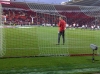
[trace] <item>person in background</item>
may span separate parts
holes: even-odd
[[[64,46],[65,42],[65,35],[66,23],[60,15],[59,19],[58,28],[59,26],[58,38],[58,44],[57,45],[61,44],[60,43],[60,38],[62,35],[63,43]]]

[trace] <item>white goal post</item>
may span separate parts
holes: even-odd
[[[4,35],[4,31],[3,26],[4,24],[2,20],[3,17],[2,12],[2,5],[0,3],[0,17],[1,15],[0,20],[0,57],[3,57],[5,53],[5,48]]]

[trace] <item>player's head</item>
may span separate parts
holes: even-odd
[[[62,17],[60,15],[59,20],[62,20]]]

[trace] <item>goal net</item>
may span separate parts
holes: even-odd
[[[97,30],[100,30],[100,7],[98,6],[79,6],[79,7],[81,11],[81,12],[90,17],[94,19],[90,22],[90,24],[91,28],[95,29],[97,31],[93,33],[94,37],[94,42],[91,42],[97,45],[99,48],[100,46],[99,32]],[[97,50],[97,54],[100,54],[100,50]]]
[[[18,57],[25,56],[23,57],[40,56],[65,56],[84,55],[91,55],[92,53],[92,51],[90,47],[90,44],[94,44],[99,45],[99,28],[100,30],[99,21],[99,7],[95,7],[79,6],[75,6],[57,5],[50,4],[31,2],[27,2],[24,0],[24,2],[11,2],[10,5],[3,4],[3,12],[5,16],[6,14],[6,22],[4,22],[4,27],[5,38],[4,37],[1,30],[1,41],[3,36],[4,40],[5,39],[6,43],[5,42],[6,48],[6,54],[3,56],[8,57]],[[65,38],[65,43],[63,46],[63,41],[61,36],[60,40],[60,45],[56,45],[58,41],[58,28],[59,16],[62,16],[66,23]],[[99,54],[99,50],[98,51],[97,49],[96,54]],[[1,42],[3,43],[2,40]],[[2,45],[1,47],[3,48]],[[1,27],[0,29],[2,29]]]
[[[39,55],[42,56],[57,56],[64,55],[68,55],[68,53],[67,46],[65,45],[57,46],[56,43],[57,45],[57,40],[58,36],[57,38],[58,33],[58,29],[54,27],[57,26],[58,21],[57,21],[60,15],[61,16],[64,18],[66,18],[66,16],[62,15],[58,12],[54,6],[55,5],[49,4],[34,3],[26,3],[31,10],[35,12],[36,12],[36,16],[38,17],[37,21],[37,25],[41,27],[38,27],[37,30],[38,35],[38,39],[39,53],[40,51]]]

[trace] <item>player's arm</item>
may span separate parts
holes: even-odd
[[[64,25],[65,31],[66,29],[66,25],[67,23],[65,21]]]
[[[58,26],[59,28],[61,25],[60,26],[61,22],[59,21]]]

